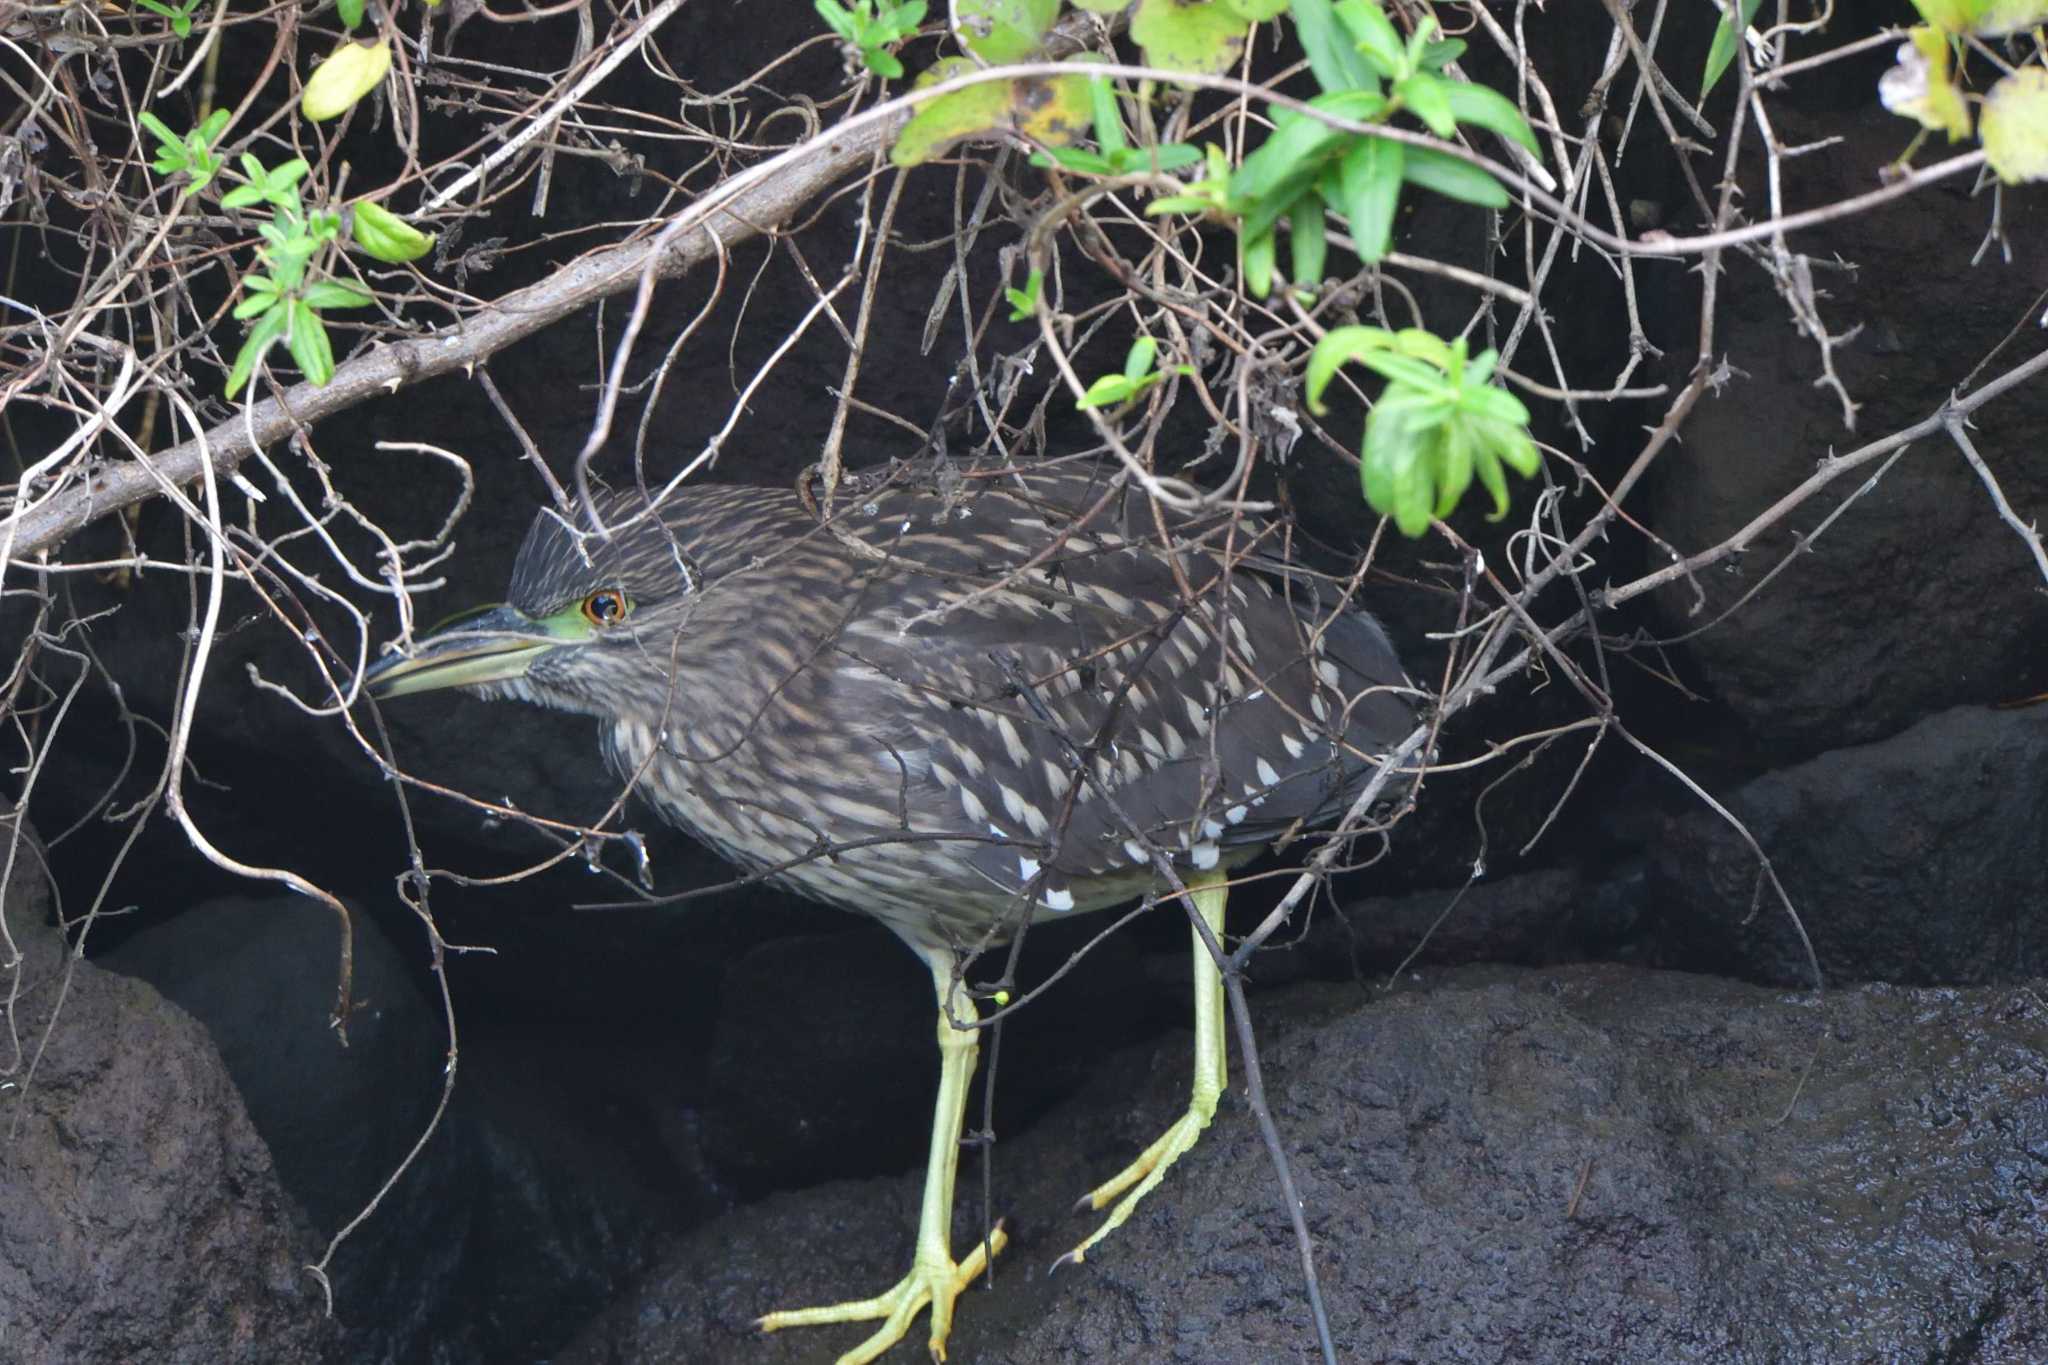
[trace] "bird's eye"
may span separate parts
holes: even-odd
[[[581,607],[582,613],[591,624],[602,627],[616,624],[625,618],[630,610],[630,601],[624,592],[618,589],[606,588],[594,592],[585,598]]]

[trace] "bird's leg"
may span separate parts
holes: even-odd
[[[1128,1219],[1140,1201],[1158,1185],[1170,1165],[1191,1148],[1212,1119],[1228,1079],[1223,979],[1202,933],[1190,925],[1193,944],[1194,1029],[1194,1071],[1191,1098],[1187,1111],[1123,1170],[1084,1196],[1077,1206],[1099,1211],[1115,1200],[1117,1204],[1103,1224],[1059,1262],[1080,1264],[1094,1246]],[[1219,870],[1193,875],[1186,881],[1194,904],[1219,946],[1222,942],[1227,877]]]
[[[937,1034],[940,1057],[940,1081],[912,1269],[894,1288],[872,1298],[816,1308],[771,1312],[756,1323],[765,1332],[796,1326],[883,1319],[882,1325],[864,1342],[839,1358],[837,1365],[867,1365],[903,1338],[918,1310],[931,1305],[930,1351],[934,1360],[943,1361],[956,1296],[985,1269],[987,1258],[1003,1248],[1008,1238],[999,1223],[963,1262],[954,1262],[949,1251],[955,1181],[968,1091],[978,1054],[977,1010],[968,993],[954,984],[954,956],[943,949],[923,952],[931,969],[939,1003]],[[957,1018],[967,1027],[955,1027],[951,1019]]]

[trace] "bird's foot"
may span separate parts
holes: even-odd
[[[1114,1201],[1118,1202],[1108,1218],[1090,1236],[1056,1262],[1054,1267],[1085,1262],[1088,1252],[1130,1217],[1140,1201],[1159,1184],[1167,1169],[1191,1148],[1214,1117],[1218,1096],[1198,1091],[1186,1112],[1127,1167],[1077,1201],[1076,1207],[1099,1211]]]
[[[772,1312],[757,1320],[756,1326],[765,1333],[791,1327],[883,1319],[881,1326],[857,1347],[839,1357],[836,1365],[868,1365],[907,1335],[911,1321],[927,1304],[931,1306],[929,1348],[933,1361],[945,1361],[955,1298],[985,1270],[989,1259],[1005,1247],[1008,1235],[999,1222],[963,1261],[955,1263],[943,1248],[932,1254],[921,1247],[909,1273],[896,1286],[875,1297],[820,1307]]]

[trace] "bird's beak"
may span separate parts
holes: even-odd
[[[536,621],[511,606],[497,606],[449,622],[419,639],[417,652],[409,656],[391,655],[370,666],[362,679],[369,696],[381,700],[414,693],[507,681],[523,677],[536,657],[560,646],[577,642],[572,621],[552,619]]]

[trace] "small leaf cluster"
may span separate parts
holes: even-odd
[[[1152,215],[1201,208],[1238,218],[1248,289],[1259,298],[1270,293],[1277,270],[1275,229],[1284,218],[1290,227],[1292,281],[1311,288],[1323,278],[1327,247],[1327,213],[1345,215],[1356,252],[1369,265],[1388,252],[1404,183],[1411,184],[1466,202],[1497,209],[1509,204],[1507,192],[1489,173],[1448,153],[1334,128],[1309,114],[1290,110],[1277,113],[1273,135],[1220,183],[1213,161],[1209,178],[1147,207]],[[1311,109],[1355,123],[1387,123],[1403,112],[1414,115],[1435,136],[1449,140],[1461,126],[1483,127],[1536,152],[1535,137],[1513,104],[1495,91],[1445,74],[1466,48],[1461,40],[1438,41],[1434,21],[1424,16],[1405,40],[1376,0],[1293,0],[1295,25],[1322,93],[1309,102]]]
[[[160,175],[169,176],[183,172],[191,178],[190,190],[195,194],[212,180],[222,163],[212,150],[230,120],[230,110],[216,108],[198,127],[183,135],[176,134],[154,114],[143,112],[138,115],[138,121],[160,144],[151,165]]]
[[[1925,22],[1909,30],[1892,66],[1879,79],[1879,97],[1886,109],[1920,123],[1921,129],[1899,162],[1909,161],[1929,132],[1943,132],[1951,143],[1965,139],[1972,133],[1972,115],[1956,73],[1964,42],[2009,36],[2048,21],[2048,0],[1912,0]],[[1990,166],[2005,184],[2048,180],[2048,69],[2029,63],[2003,76],[1985,93],[1975,130]]]
[[[814,8],[827,24],[858,57],[863,67],[879,76],[892,79],[903,77],[906,68],[889,49],[915,33],[927,13],[927,0],[904,0],[903,4],[885,0],[855,0],[851,7],[834,0],[814,0]]]
[[[192,19],[203,0],[181,0],[175,5],[163,3],[159,0],[134,0],[138,6],[167,20],[174,35],[181,39],[189,38],[192,31]]]
[[[1157,383],[1169,372],[1184,374],[1193,373],[1189,366],[1176,366],[1167,371],[1154,369],[1158,349],[1157,342],[1149,337],[1139,337],[1128,350],[1123,371],[1118,374],[1103,375],[1094,380],[1076,404],[1078,409],[1085,410],[1120,405],[1138,396]]]
[[[1006,287],[1004,291],[1006,300],[1010,305],[1009,320],[1013,322],[1025,321],[1035,315],[1040,305],[1045,273],[1040,269],[1034,269],[1030,273],[1023,288]]]
[[[266,204],[273,209],[272,220],[257,229],[265,242],[257,256],[269,272],[252,271],[241,280],[244,296],[234,310],[235,319],[255,322],[231,366],[225,390],[229,399],[236,396],[272,345],[282,339],[305,377],[322,386],[331,379],[334,367],[332,348],[320,315],[323,310],[370,306],[375,300],[364,290],[334,281],[306,279],[315,254],[340,235],[339,214],[305,211],[297,186],[310,167],[302,157],[268,170],[252,153],[239,158],[247,182],[221,196],[222,208],[234,209]]]
[[[1432,520],[1449,515],[1475,476],[1492,496],[1497,521],[1509,508],[1504,466],[1528,477],[1536,473],[1541,459],[1527,429],[1530,413],[1517,397],[1490,382],[1499,356],[1491,348],[1470,359],[1463,337],[1448,342],[1424,330],[1353,326],[1333,329],[1314,348],[1307,368],[1306,391],[1313,412],[1327,411],[1321,397],[1341,366],[1355,360],[1387,382],[1367,417],[1361,451],[1361,484],[1367,503],[1412,538],[1425,534]]]

